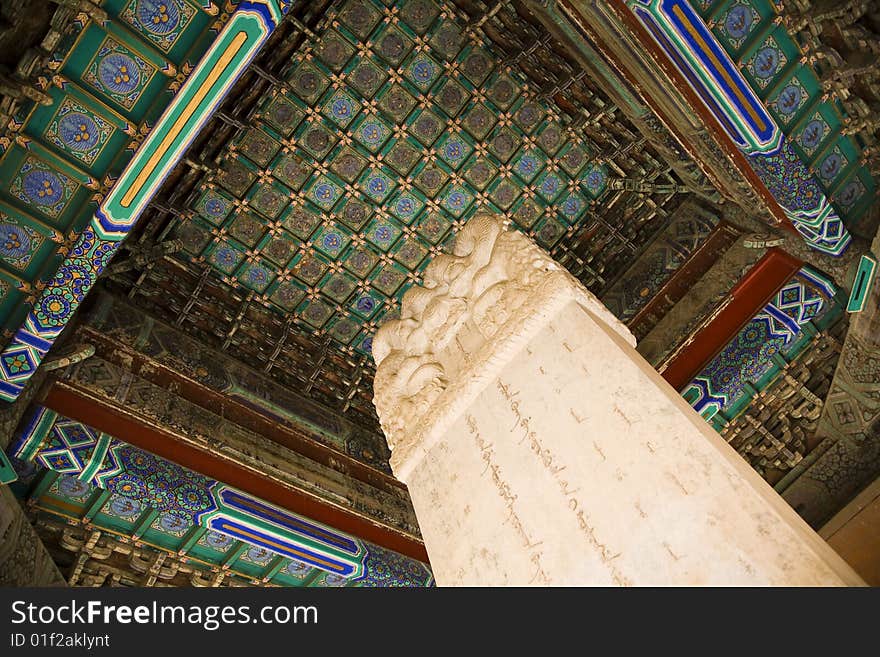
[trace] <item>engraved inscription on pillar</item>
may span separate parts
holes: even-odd
[[[596,298],[527,238],[488,215],[477,215],[460,232],[452,255],[437,256],[425,272],[425,287],[411,289],[404,295],[400,319],[384,325],[375,335],[375,405],[392,452],[393,472],[408,485],[437,584],[516,585],[534,584],[653,585],[667,584],[816,585],[859,584],[859,578],[635,350],[632,335]]]
[[[448,418],[453,406],[462,407],[462,399],[482,385],[490,361],[502,359],[525,341],[561,304],[573,298],[612,327],[632,345],[636,342],[626,327],[564,269],[520,233],[506,230],[502,222],[489,214],[477,214],[457,236],[453,254],[437,256],[425,270],[423,287],[412,287],[403,298],[400,319],[383,324],[373,340],[373,355],[377,365],[374,402],[392,454],[392,467],[401,468],[413,445],[442,429],[444,417]]]

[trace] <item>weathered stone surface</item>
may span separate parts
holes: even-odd
[[[65,586],[66,582],[28,520],[23,510],[9,488],[0,483],[0,586]],[[19,399],[13,404],[0,403],[0,449],[5,451],[23,414],[45,379],[45,371],[40,371],[29,382]]]
[[[66,586],[66,582],[33,528],[28,521],[26,515],[13,494],[7,486],[0,485],[0,586],[9,587],[36,586]]]
[[[412,288],[404,298],[400,320],[382,326],[373,345],[377,363],[375,402],[392,451],[391,465],[410,491],[438,584],[539,584],[648,585],[673,584],[833,585],[861,583],[859,578],[687,404],[633,349],[633,336],[589,293],[521,234],[508,232],[492,217],[477,215],[459,235],[453,255],[437,257],[425,272],[425,288]]]

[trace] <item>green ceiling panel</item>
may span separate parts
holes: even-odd
[[[67,26],[45,67],[33,76],[51,102],[47,105],[24,99],[15,109],[14,118],[0,135],[0,307],[4,337],[11,335],[20,325],[44,284],[51,278],[72,243],[94,213],[102,188],[113,183],[187,74],[216,37],[221,17],[217,6],[196,0],[105,0],[101,8],[109,13],[109,21],[83,23],[82,13]],[[232,209],[232,199],[219,197],[214,201],[207,199],[201,215],[208,222],[220,222]],[[211,239],[210,225],[192,227],[184,246],[197,255]],[[269,209],[266,191],[253,200],[257,209]]]
[[[704,15],[710,22],[713,31],[727,51],[735,57],[751,44],[769,29],[773,21],[774,13],[769,3],[752,3],[745,0],[733,0],[733,1],[717,3],[712,11]],[[694,2],[693,5],[699,10],[704,3]]]
[[[839,113],[835,111],[832,105],[823,103],[804,116],[798,126],[792,131],[793,141],[802,159],[806,162],[812,162],[839,133],[842,123]]]
[[[832,194],[832,198],[837,206],[844,210],[848,216],[854,217],[856,221],[867,216],[866,211],[870,208],[876,197],[876,182],[865,167],[860,167],[838,186]]]
[[[0,201],[0,267],[9,273],[20,277],[25,280],[35,280],[41,278],[47,269],[47,261],[56,251],[63,238],[60,232]]]
[[[180,63],[191,48],[194,42],[214,19],[204,11],[203,4],[210,7],[210,3],[203,3],[187,0],[105,0],[104,7],[108,12],[119,17],[125,28],[134,32],[151,46],[175,63]]]
[[[765,96],[779,80],[786,69],[796,69],[801,55],[783,27],[778,26],[765,37],[744,52],[739,59],[742,63],[741,69],[754,90],[761,96]]]
[[[134,121],[142,120],[152,103],[168,83],[168,78],[176,74],[176,68],[154,51],[111,21],[104,30],[91,23],[82,30],[75,48],[63,66],[62,73],[93,93],[104,102]]]
[[[74,162],[94,176],[100,176],[108,172],[114,160],[130,141],[135,131],[128,121],[107,107],[102,105],[73,84],[67,84],[65,89],[51,88],[49,94],[55,102],[50,106],[38,106],[32,114],[25,130],[26,134],[41,141],[63,157]]]
[[[221,157],[218,172],[207,176],[189,204],[193,216],[178,228],[188,257],[209,263],[224,281],[257,293],[259,299],[310,330],[329,337],[349,350],[369,353],[370,337],[434,255],[448,247],[460,226],[480,208],[506,215],[548,249],[586,218],[587,208],[605,192],[608,173],[602,166],[588,166],[592,154],[583,136],[568,129],[556,107],[542,100],[518,69],[506,65],[478,36],[466,37],[460,20],[431,0],[381,3],[373,0],[348,0],[328,9],[327,29],[307,42],[280,76],[287,81],[263,97]]]
[[[814,74],[807,69],[800,69],[788,78],[782,78],[778,80],[771,86],[765,103],[771,113],[785,132],[789,133],[798,122],[799,117],[811,106],[811,102],[818,94],[818,85]]]
[[[7,152],[0,170],[0,187],[11,202],[25,212],[33,215],[53,228],[61,230],[77,229],[87,221],[85,204],[95,192],[86,185],[95,186],[95,181],[86,174],[76,169],[34,142],[29,142],[27,150],[17,144]]]
[[[818,154],[813,167],[821,184],[829,193],[833,193],[848,176],[852,172],[860,166],[858,161],[860,154],[851,137],[840,135]]]

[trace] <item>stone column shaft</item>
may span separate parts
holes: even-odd
[[[401,319],[383,326],[374,340],[376,407],[391,448],[394,473],[408,485],[437,582],[442,585],[853,585],[862,581],[686,403],[635,350],[632,335],[579,283],[521,234],[505,231],[496,219],[478,215],[458,236],[454,255],[437,257],[425,273],[426,288],[412,288],[404,298]]]

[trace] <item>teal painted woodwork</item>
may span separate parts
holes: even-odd
[[[866,254],[861,257],[854,279],[846,310],[851,313],[856,313],[864,310],[869,299],[872,288],[875,283],[875,274],[877,266],[877,259],[872,255]]]
[[[0,451],[0,484],[10,484],[18,479],[18,475],[9,459],[5,453],[5,452]]]
[[[210,19],[204,11],[200,11],[199,5],[187,0],[109,0],[105,6],[116,15],[130,29],[136,31],[141,38],[145,38],[151,46],[172,58],[185,48],[188,36],[194,32],[202,30]]]
[[[691,3],[709,25],[721,44],[778,121],[784,132],[796,146],[801,158],[817,179],[848,226],[857,228],[873,197],[876,186],[867,169],[859,162],[862,149],[856,138],[842,134],[842,120],[847,115],[838,102],[823,95],[816,72],[805,59],[797,37],[790,34],[774,20],[778,11],[770,0],[721,0]]]
[[[783,367],[809,347],[819,332],[834,323],[842,313],[835,286],[828,280],[810,267],[804,266],[775,295],[773,299],[757,314],[734,337],[687,386],[682,394],[686,401],[719,431],[749,407],[754,397],[780,375]]]
[[[101,24],[76,22],[53,54],[51,107],[23,104],[11,125],[12,134],[0,138],[0,199],[65,234],[63,258],[46,258],[38,280],[26,280],[0,268],[0,308],[6,336],[15,336],[0,356],[0,398],[10,401],[19,393],[173,165],[263,43],[290,5],[272,0],[245,3],[222,24],[211,19],[216,7],[187,0],[135,0],[126,3],[110,2],[111,19]],[[32,234],[9,221],[8,235],[12,268],[21,258],[20,239],[39,241],[38,229]],[[257,288],[265,281],[264,269],[253,263],[244,275]],[[270,212],[271,194],[254,191],[254,204]]]
[[[41,509],[84,520],[104,530],[178,553],[182,550],[204,562],[231,566],[245,576],[286,585],[337,586],[430,586],[434,580],[426,565],[297,515],[132,446],[81,423],[66,418],[46,408],[36,407],[9,450],[23,478],[18,493],[34,498]],[[40,469],[48,469],[59,475],[38,491],[30,483]]]
[[[729,38],[721,39],[709,29],[718,22],[700,15],[687,0],[627,0],[628,7],[694,90],[725,132],[747,158],[749,163],[792,225],[812,248],[838,257],[851,244],[851,236],[841,215],[819,183],[815,168],[799,157],[789,139],[792,129],[797,126],[801,113],[821,99],[817,75],[808,67],[798,66],[797,49],[783,30],[775,30],[776,21],[765,21],[763,29],[747,32],[751,21],[761,19],[744,2],[728,9],[724,19],[725,31],[735,37],[734,49],[744,48],[748,59],[735,60],[721,43],[731,43]],[[713,2],[699,4],[700,11],[711,13]]]

